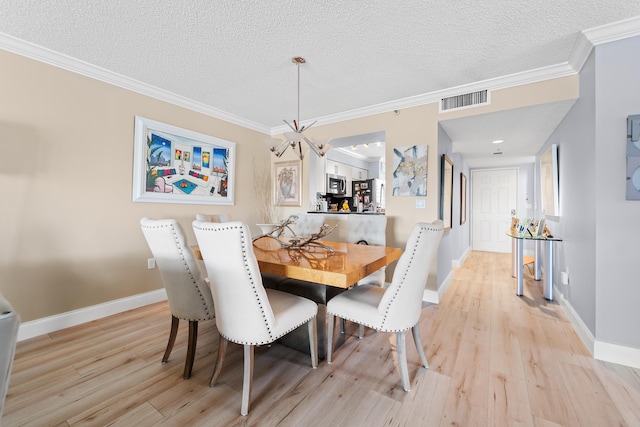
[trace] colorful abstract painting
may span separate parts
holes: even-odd
[[[195,203],[234,204],[234,171],[235,143],[136,116],[133,201],[140,201],[175,203]]]
[[[394,148],[393,165],[393,179],[392,196],[419,196],[423,197],[427,195],[427,169],[428,145],[415,145],[417,146],[400,147]]]

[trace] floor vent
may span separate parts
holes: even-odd
[[[487,89],[479,91],[453,96],[441,99],[440,106],[440,112],[449,111],[483,105],[490,104],[489,93]]]

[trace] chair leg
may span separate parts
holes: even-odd
[[[419,324],[417,322],[416,325],[412,328],[412,332],[415,344],[419,355],[424,367],[428,369],[429,365],[423,349],[419,328]]]
[[[241,411],[241,415],[244,416],[248,415],[251,391],[252,379],[253,374],[254,354],[254,345],[244,345],[244,362],[243,385],[242,398]]]
[[[334,316],[328,313],[327,314],[327,341],[326,356],[327,364],[332,364],[332,352],[333,340],[334,320]]]
[[[363,339],[364,333],[364,325],[360,324],[359,325],[359,333],[358,337],[359,339]]]
[[[310,347],[311,358],[312,366],[315,369],[318,365],[318,356],[317,333],[317,327],[316,318],[315,316],[307,322]]]
[[[346,329],[346,320],[342,318],[340,318],[340,333],[343,334],[345,333]]]
[[[219,376],[222,368],[224,359],[226,355],[227,346],[229,341],[220,335],[219,338],[219,346],[218,355],[214,371],[210,380],[210,387],[213,387]]]
[[[406,331],[396,332],[396,350],[398,361],[398,365],[400,373],[403,388],[406,392],[410,391],[410,386],[408,374],[408,370],[406,356],[406,341],[405,339]]]
[[[164,355],[162,359],[163,364],[167,363],[171,352],[174,345],[177,334],[179,322],[179,318],[172,315],[172,318],[170,334],[166,349]]]
[[[194,362],[197,342],[198,328],[198,321],[193,321],[189,320],[189,329],[188,346],[183,377],[185,379],[189,379],[191,375]]]

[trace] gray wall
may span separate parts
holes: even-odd
[[[459,216],[456,215],[455,202],[454,196],[454,206],[452,213],[452,229],[443,234],[438,250],[438,263],[437,284],[438,288],[441,286],[451,272],[452,268],[452,261],[454,259],[454,250],[455,238],[454,234],[456,225],[456,217],[459,223]],[[440,185],[442,177],[441,164],[442,155],[445,154],[453,161],[452,154],[452,141],[440,125],[438,123],[438,152],[433,154],[429,153],[429,156],[433,155],[437,155],[437,173],[428,172],[428,179],[437,179],[438,185],[438,218],[441,218],[440,214],[441,198]],[[456,188],[460,189],[455,184],[455,176],[459,171],[454,161],[454,167],[453,171],[454,175],[454,195],[456,194]]]
[[[596,101],[595,146],[595,177],[594,181],[596,214],[595,222],[596,226],[596,337],[598,341],[640,348],[640,333],[637,328],[640,323],[640,275],[638,270],[640,233],[640,201],[625,201],[626,153],[626,119],[629,114],[640,114],[640,36],[602,45],[595,48],[595,97]]]
[[[452,261],[459,261],[470,246],[470,222],[469,218],[470,184],[470,179],[469,168],[461,155],[452,153],[452,141],[441,126],[438,124],[438,169],[437,173],[429,173],[428,179],[438,179],[438,189],[441,181],[441,172],[440,167],[442,155],[445,154],[453,161],[453,183],[452,218],[452,229],[444,234],[438,250],[438,288],[443,284],[452,270]],[[460,222],[460,206],[461,202],[460,197],[461,182],[460,177],[461,172],[465,174],[467,178],[467,222],[461,226]],[[439,204],[441,195],[439,192]]]
[[[640,239],[640,201],[625,201],[626,153],[626,116],[640,112],[640,36],[597,46],[580,73],[580,98],[540,152],[541,155],[552,142],[558,144],[560,196],[560,215],[556,221],[548,221],[551,231],[565,240],[558,246],[556,275],[561,271],[569,271],[569,285],[562,285],[556,280],[556,286],[598,342],[615,344],[632,348],[640,348],[640,333],[636,330],[640,322],[640,284],[638,269],[638,243]]]
[[[556,286],[592,334],[596,336],[596,315],[595,311],[596,291],[596,195],[594,191],[596,178],[595,131],[595,61],[592,53],[580,73],[580,97],[556,130],[538,154],[543,154],[551,144],[558,144],[560,212],[560,216],[553,220],[547,219],[547,224],[552,233],[563,239],[562,243],[556,244]],[[560,284],[560,271],[568,271],[570,284],[566,286]],[[540,218],[540,192],[536,195],[538,211],[536,215]],[[537,161],[538,189],[540,172]]]

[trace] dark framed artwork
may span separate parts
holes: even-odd
[[[443,153],[441,163],[441,193],[440,218],[443,222],[445,231],[450,230],[452,226],[453,176],[453,163],[449,157]]]
[[[460,176],[460,225],[466,224],[467,214],[466,196],[467,192],[467,179],[465,175],[461,171]]]

